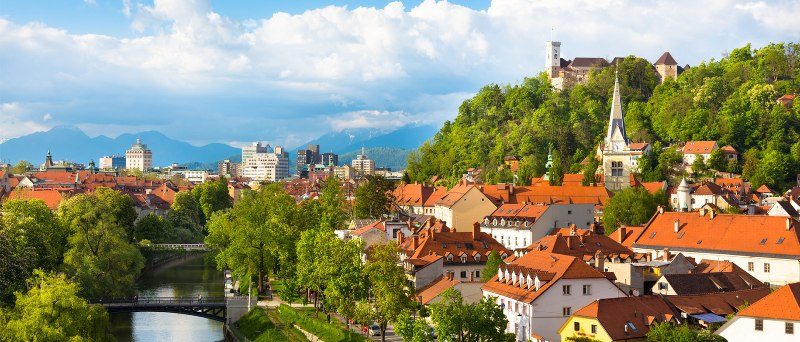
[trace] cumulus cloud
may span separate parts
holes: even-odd
[[[0,63],[8,72],[0,82],[0,102],[15,103],[27,97],[64,122],[90,127],[99,135],[105,127],[157,127],[179,138],[224,141],[303,139],[333,128],[396,126],[408,121],[437,122],[454,117],[459,102],[487,82],[513,83],[543,70],[543,44],[551,35],[562,42],[562,52],[566,57],[586,56],[611,57],[635,54],[652,60],[668,49],[681,63],[693,64],[749,42],[757,46],[773,41],[797,39],[800,34],[793,23],[800,14],[800,2],[741,2],[732,0],[678,1],[594,0],[563,1],[493,0],[486,10],[476,10],[444,1],[427,0],[407,6],[395,1],[381,8],[328,6],[293,15],[279,12],[264,18],[232,19],[217,12],[208,0],[156,0],[148,4],[123,0],[121,9],[135,33],[131,38],[96,34],[76,34],[42,23],[17,23],[0,16]],[[301,125],[305,134],[281,132]]]
[[[28,119],[31,115],[31,110],[27,109],[20,104],[15,102],[10,103],[4,103],[0,104],[0,143],[8,139],[23,135],[45,130],[49,127],[41,123]]]

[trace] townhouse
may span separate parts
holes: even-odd
[[[443,196],[447,193],[447,189],[444,187],[427,186],[419,183],[414,183],[410,184],[402,184],[397,187],[393,193],[395,202],[398,206],[409,214],[426,215],[435,215],[435,203]]]
[[[729,342],[760,341],[788,342],[800,340],[800,314],[800,283],[792,283],[782,287],[740,311],[737,315],[720,327],[715,333],[723,337]]]
[[[503,204],[492,213],[483,219],[481,225],[481,231],[490,235],[497,240],[507,248],[513,251],[526,247],[531,243],[549,234],[554,228],[574,226],[583,230],[589,229],[594,221],[594,209],[592,204]]]
[[[437,219],[441,220],[456,231],[463,232],[470,232],[474,223],[482,221],[488,215],[494,212],[497,207],[493,201],[489,198],[475,185],[462,181],[441,197],[435,202],[434,215]]]

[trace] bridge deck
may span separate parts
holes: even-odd
[[[103,305],[109,312],[166,312],[184,314],[202,317],[224,322],[226,317],[227,302],[224,297],[205,298],[189,297],[134,297],[130,298],[125,298],[103,299],[92,301],[93,304]]]

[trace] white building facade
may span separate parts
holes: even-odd
[[[137,139],[135,144],[131,148],[126,151],[125,162],[125,168],[129,170],[138,170],[143,172],[152,169],[153,165],[152,160],[152,151],[148,149],[147,145],[142,143],[140,139]]]
[[[276,181],[289,178],[288,162],[289,164],[288,156],[280,146],[276,146],[274,152],[260,153],[255,153],[242,163],[241,172],[242,176],[250,179],[254,181]]]
[[[486,217],[481,224],[481,232],[489,234],[507,248],[513,251],[519,249],[524,248],[548,234],[552,229],[567,227],[573,224],[579,229],[588,229],[594,220],[594,206],[590,204],[562,204],[540,205],[522,205],[509,204],[500,206],[492,215]]]

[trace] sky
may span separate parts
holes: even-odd
[[[773,42],[800,41],[800,1],[675,0],[606,0],[364,1],[303,0],[299,1],[124,0],[0,0],[0,141],[63,125],[76,125],[92,137],[153,130],[196,144],[222,142],[237,146],[255,140],[293,147],[327,132],[351,128],[390,129],[410,123],[439,124],[456,116],[458,105],[488,83],[513,84],[544,70],[544,42],[551,39],[561,41],[564,58],[638,55],[653,62],[666,50],[681,64],[694,65],[751,42],[755,48]]]

